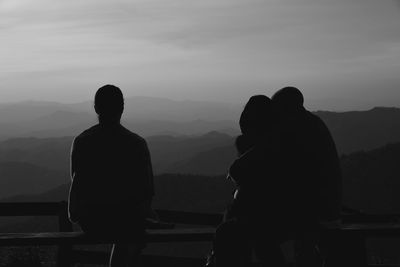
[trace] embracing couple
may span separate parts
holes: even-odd
[[[339,223],[341,204],[341,170],[335,144],[327,128],[320,118],[305,109],[303,105],[304,99],[302,94],[296,87],[285,87],[274,94],[271,99],[264,95],[255,95],[250,98],[240,117],[241,135],[236,138],[238,157],[230,167],[228,176],[237,186],[233,202],[227,210],[224,221],[217,229],[214,251],[216,266],[249,266],[250,262],[256,260],[263,266],[284,266],[289,261],[295,261],[297,266],[320,266],[321,258],[318,251],[319,237],[319,230],[325,226]]]

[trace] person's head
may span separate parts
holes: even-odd
[[[99,119],[100,123],[112,123],[119,122],[123,112],[124,108],[124,100],[122,92],[119,88],[113,85],[105,85],[98,89],[95,95],[94,107]]]
[[[264,95],[253,95],[246,104],[242,113],[240,117],[239,123],[242,134],[250,136],[257,136],[261,135],[267,131],[271,127],[274,122],[274,113],[272,105],[271,99]]]
[[[272,101],[276,109],[282,114],[289,113],[293,113],[304,110],[304,99],[303,95],[300,90],[295,87],[284,87],[276,92],[272,97]]]
[[[236,137],[235,141],[235,145],[237,152],[238,156],[241,156],[254,146],[253,142],[255,141],[253,140],[252,140],[245,135],[240,135]]]

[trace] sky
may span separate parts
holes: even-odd
[[[374,106],[400,106],[400,1],[390,0],[167,0],[0,0],[0,102],[11,102],[29,100],[68,102],[78,102],[92,99],[96,89],[105,84],[114,84],[120,87],[126,96],[153,96],[181,100],[198,100],[232,102],[242,102],[253,94],[265,94],[270,96],[279,88],[290,85],[300,88],[305,95],[306,103],[317,109],[344,110],[349,109],[363,109]]]

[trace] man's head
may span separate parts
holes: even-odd
[[[274,105],[280,113],[290,113],[297,112],[303,110],[304,110],[303,103],[304,105],[304,99],[303,95],[300,90],[295,87],[284,87],[276,92],[271,98],[274,104]]]
[[[122,92],[119,88],[113,85],[105,85],[98,89],[95,95],[95,103],[94,107],[97,114],[100,122],[119,122],[123,112],[124,108],[124,100]]]

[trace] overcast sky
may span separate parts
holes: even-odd
[[[51,100],[63,102],[77,102],[91,99],[96,89],[107,82],[121,87],[127,96],[156,96],[174,99],[211,100],[230,102],[242,102],[252,94],[263,93],[270,95],[278,88],[288,85],[294,85],[302,89],[309,104],[314,103],[315,108],[330,109],[360,109],[375,105],[400,106],[400,1],[388,0],[112,0],[0,0],[0,102],[27,100]]]

